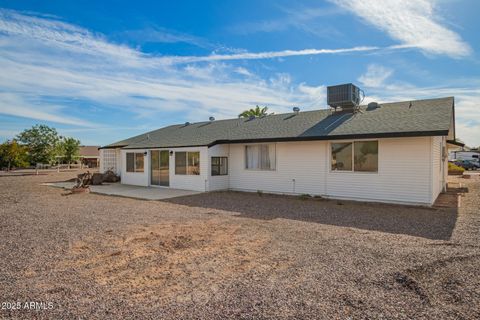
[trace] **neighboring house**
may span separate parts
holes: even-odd
[[[287,194],[308,194],[331,198],[411,204],[431,205],[446,186],[447,170],[447,141],[455,141],[454,97],[380,104],[371,103],[355,112],[351,110],[336,111],[328,109],[287,113],[248,119],[243,118],[172,125],[105,146],[100,149],[100,170],[112,169],[121,175],[122,183],[143,186],[158,186],[203,191],[223,190],[258,191]]]
[[[79,152],[79,156],[78,157],[81,162],[83,166],[87,166],[89,168],[95,168],[99,167],[100,159],[100,155],[99,150],[100,146],[80,146]]]
[[[458,141],[448,141],[447,146],[449,153],[449,160],[453,160],[454,158],[454,153],[458,151],[465,151],[469,148],[462,142]]]

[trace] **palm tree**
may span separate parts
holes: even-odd
[[[243,111],[238,117],[241,118],[248,118],[251,116],[259,117],[267,115],[268,107],[265,107],[267,106],[261,108],[260,106],[256,105],[256,107],[248,110]]]

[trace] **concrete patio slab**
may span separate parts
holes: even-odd
[[[103,194],[104,195],[120,196],[133,198],[147,200],[159,200],[185,196],[198,194],[202,192],[169,188],[149,187],[126,185],[118,183],[113,183],[111,184],[106,184],[90,186],[91,193]],[[70,189],[74,186],[74,182],[57,182],[53,183],[46,183],[42,185],[47,185],[66,189]]]

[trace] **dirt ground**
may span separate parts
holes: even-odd
[[[238,318],[250,319],[479,319],[480,312],[480,178],[467,179],[453,178],[463,183],[468,191],[462,198],[460,209],[438,209],[266,195],[225,192],[218,192],[160,201],[145,201],[92,194],[66,195],[64,190],[39,185],[43,182],[65,180],[75,176],[73,172],[42,175],[0,176],[0,318],[32,319],[75,318],[102,319],[119,318],[212,319]],[[25,308],[25,302],[38,302],[35,308]],[[20,310],[11,310],[18,302]]]

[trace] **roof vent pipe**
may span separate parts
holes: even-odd
[[[293,112],[297,114],[300,112],[300,108],[298,107],[293,107]]]
[[[214,121],[215,119],[212,115],[210,118],[209,116],[209,121]]]

